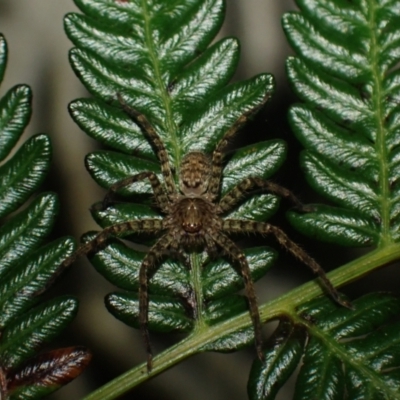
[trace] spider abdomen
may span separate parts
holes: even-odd
[[[200,196],[207,191],[209,181],[211,173],[211,166],[209,157],[205,154],[197,151],[187,153],[182,161],[179,178],[180,182],[180,190],[185,195],[189,195]]]

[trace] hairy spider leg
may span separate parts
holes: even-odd
[[[294,242],[279,228],[264,222],[260,222],[235,219],[227,219],[223,221],[222,231],[230,233],[250,233],[273,234],[281,246],[286,249],[294,256],[306,265],[310,267],[313,272],[318,275],[327,291],[334,301],[343,306],[350,309],[354,309],[350,302],[342,298],[340,294],[332,284],[322,267],[298,245]]]
[[[171,256],[171,258],[180,262],[189,270],[191,269],[191,265],[189,257],[187,255],[182,249],[179,245],[179,243],[175,238],[170,244],[169,249],[170,250],[166,253]]]
[[[293,203],[296,208],[302,211],[310,211],[310,208],[302,204],[300,200],[289,190],[277,184],[257,177],[249,177],[244,179],[232,189],[220,200],[219,207],[219,213],[229,212],[241,199],[251,191],[257,189],[262,189],[287,199]]]
[[[162,220],[158,219],[142,219],[124,222],[112,225],[106,228],[90,241],[81,245],[73,254],[64,260],[59,269],[56,276],[52,277],[52,282],[63,270],[71,265],[78,257],[96,253],[104,247],[108,239],[113,236],[121,236],[129,232],[135,232],[156,233],[165,229]],[[147,354],[147,368],[150,373],[152,366],[152,351],[148,328],[148,310],[149,306],[148,291],[148,272],[152,266],[155,266],[157,259],[164,255],[169,246],[174,239],[172,235],[165,234],[150,249],[144,258],[139,271],[139,324],[141,333],[145,343]],[[179,254],[183,256],[181,252]]]
[[[216,243],[213,238],[209,235],[205,235],[205,245],[208,256],[211,260],[215,260],[217,257],[219,253],[217,248]]]
[[[129,232],[138,232],[155,233],[164,229],[162,220],[158,219],[143,219],[124,222],[112,225],[106,228],[102,231],[92,240],[82,245],[70,256],[64,260],[57,274],[57,276],[66,268],[72,264],[78,257],[95,253],[104,247],[108,239],[112,236],[120,236]],[[146,255],[141,265],[139,275],[139,323],[141,332],[144,339],[147,352],[147,367],[150,372],[152,365],[152,352],[147,325],[148,321],[148,311],[147,272],[150,266],[154,264],[157,257],[163,255],[169,244],[172,239],[167,235],[163,235],[149,251]],[[55,276],[52,281],[57,277]]]
[[[230,141],[237,133],[244,124],[248,121],[250,117],[258,112],[264,105],[269,98],[267,95],[260,104],[248,111],[242,114],[235,122],[227,131],[217,145],[217,146],[213,152],[212,159],[212,164],[211,175],[208,190],[214,200],[218,196],[219,192],[222,173],[223,167],[223,163],[224,151],[228,145]]]
[[[115,224],[107,227],[100,232],[91,240],[83,244],[72,254],[63,261],[58,269],[40,292],[37,292],[38,295],[46,291],[63,272],[80,257],[87,255],[94,254],[99,251],[105,246],[107,241],[110,237],[122,235],[127,232],[138,232],[155,233],[164,229],[161,219],[142,219],[140,220],[133,220]]]
[[[171,168],[169,162],[168,154],[163,143],[153,127],[148,120],[146,116],[135,109],[131,107],[127,104],[119,93],[116,93],[121,106],[122,110],[132,119],[138,124],[147,135],[153,145],[154,145],[159,162],[160,160],[162,174],[163,174],[167,191],[169,195],[174,195],[176,192],[175,183],[172,174]]]
[[[139,324],[141,333],[146,346],[147,358],[147,369],[149,373],[152,369],[152,363],[153,355],[148,326],[149,299],[148,292],[148,274],[152,267],[156,266],[157,261],[169,246],[174,239],[172,235],[165,234],[153,245],[147,253],[141,265],[139,275]]]
[[[115,224],[105,228],[100,232],[91,240],[83,244],[71,255],[65,259],[61,266],[65,268],[72,264],[78,257],[87,255],[94,254],[103,248],[110,237],[116,237],[121,236],[130,232],[133,233],[139,232],[152,233],[156,233],[164,229],[162,220],[154,218],[147,218],[149,219],[132,220]]]
[[[149,179],[151,185],[153,190],[154,196],[158,205],[163,212],[167,212],[169,200],[161,183],[155,173],[148,171],[146,171],[121,180],[112,185],[109,189],[103,201],[102,208],[104,210],[112,203],[112,199],[115,192],[121,188],[128,186],[136,182],[144,180]]]
[[[222,248],[233,261],[238,261],[240,265],[240,270],[245,286],[245,290],[248,301],[249,309],[254,331],[255,339],[255,345],[258,357],[262,362],[264,359],[264,355],[262,349],[262,343],[263,345],[261,322],[254,285],[251,275],[250,267],[244,254],[236,244],[223,233],[220,232],[212,236],[213,240]]]

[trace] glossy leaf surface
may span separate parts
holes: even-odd
[[[290,12],[283,17],[283,26],[289,41],[296,52],[296,57],[289,58],[287,64],[288,75],[294,90],[303,103],[292,107],[289,117],[294,132],[305,148],[301,158],[301,164],[310,185],[336,206],[318,206],[313,213],[303,214],[290,213],[290,220],[302,232],[322,240],[349,246],[387,245],[399,241],[399,180],[398,165],[399,121],[398,91],[399,69],[393,68],[399,60],[399,27],[400,15],[397,2],[376,0],[364,2],[297,0],[301,12]]]
[[[186,331],[194,322],[189,325],[187,321],[180,325],[170,317],[172,306],[177,318],[186,321],[192,315],[193,311],[190,306],[193,302],[192,275],[188,269],[180,263],[173,260],[165,259],[157,269],[151,273],[149,284],[150,302],[149,316],[153,314],[152,307],[157,307],[159,326],[150,320],[150,326],[154,330],[166,331],[168,325],[170,330],[179,330]],[[245,311],[247,307],[246,301],[242,300],[237,303],[235,292],[244,288],[243,279],[227,261],[221,260],[210,261],[206,259],[202,265],[201,277],[202,287],[202,298],[206,305],[203,310],[205,319],[210,324]],[[139,287],[139,271],[144,256],[143,252],[138,252],[124,244],[114,240],[104,249],[91,258],[92,263],[98,271],[113,283],[123,289],[137,292]],[[109,310],[119,318],[133,326],[138,327],[138,300],[137,295],[114,294],[106,298],[106,304]],[[253,279],[257,280],[265,274],[272,265],[276,255],[269,249],[264,247],[250,248],[244,251],[249,261]],[[165,318],[163,322],[161,316],[164,312]]]
[[[400,299],[385,293],[375,293],[361,297],[353,302],[355,311],[336,307],[326,299],[318,299],[300,308],[298,316],[293,322],[282,321],[267,347],[265,365],[255,360],[250,378],[248,388],[250,399],[273,399],[299,363],[301,367],[297,379],[294,398],[299,400],[312,398],[325,399],[397,399],[400,386],[400,355],[399,348],[400,338],[399,323],[394,320],[400,309]]]
[[[236,39],[224,39],[210,45],[222,22],[224,3],[218,0],[150,1],[75,0],[82,14],[70,14],[65,19],[66,32],[76,47],[70,53],[71,63],[77,75],[95,99],[80,99],[70,105],[71,114],[82,129],[105,145],[105,149],[87,156],[87,168],[97,182],[107,189],[119,179],[146,170],[154,171],[162,179],[160,164],[146,135],[121,109],[117,96],[146,116],[165,144],[176,184],[182,157],[190,150],[202,150],[210,155],[224,133],[242,115],[267,100],[274,89],[270,76],[263,74],[249,80],[228,85],[240,57]],[[301,161],[310,184],[334,205],[315,205],[310,213],[291,213],[290,218],[299,229],[324,240],[350,246],[392,244],[391,253],[378,252],[373,259],[343,267],[330,275],[334,285],[341,285],[394,259],[396,235],[397,186],[396,164],[398,104],[397,85],[396,55],[398,8],[392,1],[349,2],[338,0],[298,0],[301,11],[284,17],[284,28],[298,56],[288,61],[289,79],[303,103],[294,107],[290,114],[293,129],[306,148]],[[371,385],[365,372],[376,368],[367,360],[351,363],[354,358],[349,343],[365,334],[367,338],[393,315],[395,300],[385,295],[365,298],[356,302],[356,311],[345,310],[326,300],[306,307],[300,306],[321,292],[321,287],[312,282],[260,307],[263,320],[286,316],[270,342],[272,350],[266,357],[266,363],[255,367],[252,373],[253,388],[248,390],[254,398],[273,398],[302,358],[307,361],[298,378],[297,398],[345,398],[343,393],[367,398],[370,392],[380,396],[382,373],[379,369],[376,389]],[[179,343],[156,357],[156,374],[196,352],[207,350],[231,351],[249,343],[253,336],[244,298],[237,294],[241,284],[231,262],[219,254],[212,261],[204,254],[190,254],[191,269],[163,253],[158,267],[149,272],[150,326],[152,330],[192,332]],[[138,273],[146,248],[139,252],[116,237],[92,258],[94,265],[107,279],[126,292],[112,293],[105,299],[109,310],[128,325],[138,326]],[[271,140],[241,149],[227,157],[221,191],[225,193],[244,178],[252,174],[268,178],[278,169],[285,156],[285,147],[279,140]],[[102,212],[96,204],[92,213],[101,227],[136,218],[162,218],[151,197],[151,186],[144,181],[120,190],[120,196],[133,201],[128,205],[117,204]],[[264,221],[273,214],[279,203],[275,197],[258,193],[239,205],[229,216]],[[139,366],[105,388],[119,394],[146,379],[143,366]],[[265,273],[275,255],[265,248],[246,251],[256,277]],[[126,231],[121,237],[150,247],[156,239]],[[385,390],[391,395],[397,388],[393,372],[394,385]],[[363,378],[369,392],[362,392]]]
[[[39,295],[45,291],[59,272],[60,263],[76,248],[71,238],[60,239],[44,245],[44,241],[51,231],[58,209],[58,200],[54,193],[40,194],[27,203],[44,179],[50,163],[51,147],[49,138],[45,135],[37,135],[27,140],[14,153],[10,154],[28,124],[31,112],[31,89],[27,86],[21,85],[13,88],[0,100],[0,160],[5,161],[0,166],[0,216],[9,218],[0,227],[0,362],[0,386],[1,397],[9,399],[39,399],[62,386],[82,372],[90,357],[87,350],[82,349],[74,357],[86,362],[75,362],[75,368],[71,360],[67,361],[67,353],[72,355],[74,351],[67,350],[63,357],[57,349],[44,355],[38,355],[44,344],[49,344],[54,337],[58,335],[75,316],[78,304],[76,300],[70,297],[59,298],[40,303]],[[3,75],[6,64],[7,48],[4,37],[0,34],[0,75]],[[57,362],[58,372],[50,365]],[[28,204],[20,211],[16,210],[24,203]],[[54,360],[61,357],[64,361]],[[15,215],[8,215],[15,211]]]
[[[340,268],[342,275],[353,269],[353,276],[361,276],[363,265],[374,264],[376,268],[385,264],[384,256],[375,264],[376,251],[386,255],[395,251],[398,240],[398,187],[397,154],[399,141],[397,125],[399,109],[393,100],[396,96],[398,71],[395,67],[399,60],[400,14],[397,2],[379,0],[348,2],[340,0],[298,0],[299,12],[287,13],[283,18],[283,28],[297,56],[288,58],[287,70],[290,83],[302,103],[292,106],[289,117],[292,129],[304,147],[300,162],[309,183],[315,191],[324,196],[328,204],[312,205],[314,211],[307,213],[289,212],[289,219],[300,231],[315,238],[345,246],[377,246],[377,250]],[[331,400],[360,399],[398,399],[400,381],[399,370],[398,323],[393,321],[399,310],[399,299],[387,294],[377,293],[365,296],[353,302],[354,310],[346,310],[324,300],[315,301],[298,307],[298,315],[291,314],[292,322],[282,321],[267,350],[265,364],[254,362],[248,388],[250,399],[274,399],[296,367],[301,365],[293,399],[327,399]],[[307,336],[299,340],[298,335],[301,331]]]
[[[65,20],[66,32],[75,46],[70,53],[72,68],[95,99],[78,99],[70,105],[71,116],[85,132],[109,148],[88,155],[86,165],[93,178],[103,187],[108,188],[119,180],[144,171],[153,171],[163,180],[160,165],[150,141],[141,129],[122,109],[118,96],[127,104],[145,115],[160,137],[166,148],[176,185],[182,157],[190,151],[202,151],[211,155],[217,143],[240,116],[254,109],[254,114],[272,95],[274,83],[270,74],[261,74],[245,81],[229,84],[239,60],[239,44],[235,38],[225,38],[211,44],[223,21],[225,4],[222,0],[197,0],[168,2],[157,0],[150,2],[137,1],[117,2],[106,0],[75,0],[83,14],[69,14]],[[215,260],[211,260],[203,253],[190,254],[191,269],[167,254],[161,258],[158,266],[149,272],[149,328],[156,331],[189,331],[195,327],[212,326],[248,310],[246,299],[236,293],[244,288],[240,269],[219,251]],[[107,246],[91,258],[95,268],[111,282],[130,293],[112,293],[106,299],[106,304],[111,313],[131,326],[138,326],[138,275],[145,252],[136,250],[114,238]],[[227,158],[221,190],[222,196],[249,175],[267,178],[273,175],[284,161],[286,149],[281,140],[266,140],[238,150]],[[100,212],[97,204],[93,209],[93,216],[102,227],[134,219],[164,217],[154,206],[151,186],[147,180],[121,188],[118,192],[122,197],[133,200],[128,204],[116,204]],[[258,194],[242,201],[228,217],[261,221],[268,219],[278,208],[278,198],[267,194]],[[245,249],[254,280],[264,275],[275,260],[275,252],[265,247]],[[203,349],[226,351],[241,347],[252,340],[252,329],[247,329]],[[119,236],[151,247],[160,232],[142,237],[136,232],[125,232]]]
[[[295,326],[289,321],[284,319],[271,337],[266,344],[267,350],[264,363],[259,360],[254,361],[249,379],[248,388],[249,399],[274,399],[280,389],[296,368],[301,358],[306,338],[306,332],[301,326]]]

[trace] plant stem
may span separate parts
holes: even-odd
[[[84,400],[109,400],[114,399],[150,378],[155,376],[190,356],[200,352],[207,345],[235,331],[251,326],[250,315],[246,312],[221,323],[193,333],[186,338],[154,358],[154,369],[148,374],[146,368],[146,363],[141,364],[115,379],[84,398]],[[376,269],[400,258],[400,245],[390,245],[383,248],[377,249],[329,273],[328,276],[335,287],[340,287],[357,279]],[[263,322],[277,318],[281,315],[296,315],[296,307],[324,293],[322,287],[316,279],[301,286],[278,298],[260,306],[260,313]]]

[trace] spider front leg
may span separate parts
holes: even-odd
[[[231,127],[224,135],[217,145],[214,151],[213,150],[211,175],[209,184],[208,191],[212,196],[214,198],[218,196],[220,185],[221,177],[223,166],[223,162],[224,152],[229,143],[236,134],[244,124],[248,121],[250,117],[258,112],[264,105],[269,98],[269,96],[266,96],[261,103],[257,106],[249,110],[240,116]]]
[[[61,271],[72,264],[79,257],[96,253],[106,246],[107,240],[111,237],[117,237],[129,233],[143,232],[146,233],[156,233],[164,229],[162,221],[163,220],[151,218],[152,219],[140,219],[123,222],[109,226],[104,229],[99,233],[90,241],[83,244],[70,256],[65,259],[60,268]]]
[[[311,211],[310,207],[302,204],[300,200],[289,190],[277,184],[257,177],[248,177],[243,180],[226,194],[221,200],[219,204],[220,213],[228,212],[247,194],[251,191],[257,189],[265,190],[271,193],[287,199],[292,202],[297,209],[304,212]]]
[[[221,247],[234,262],[238,262],[240,266],[240,269],[245,286],[245,290],[248,301],[251,319],[253,324],[255,339],[255,345],[258,357],[262,362],[264,359],[264,355],[262,351],[262,346],[263,342],[262,337],[262,329],[261,322],[254,285],[251,275],[251,272],[246,258],[243,252],[237,247],[235,243],[222,233],[217,233],[219,234],[212,235],[212,239]]]
[[[119,181],[112,185],[104,198],[102,205],[102,209],[105,210],[109,206],[116,191],[123,187],[128,186],[136,182],[141,181],[145,179],[149,179],[151,185],[153,190],[154,196],[158,205],[163,212],[167,211],[169,203],[169,200],[157,176],[153,172],[147,171],[132,176]]]
[[[131,107],[125,102],[120,93],[117,93],[117,97],[123,111],[140,126],[145,133],[148,137],[152,144],[155,148],[158,159],[160,161],[161,167],[165,182],[168,194],[172,195],[176,193],[175,183],[172,174],[171,168],[169,162],[168,154],[164,145],[161,139],[157,133],[144,114]]]
[[[140,220],[135,220],[124,222],[109,226],[96,235],[93,239],[83,244],[72,254],[63,261],[58,269],[48,281],[45,287],[41,291],[36,293],[38,295],[47,290],[52,285],[59,275],[61,275],[69,266],[75,262],[77,258],[87,255],[94,254],[104,248],[109,238],[115,236],[120,236],[128,232],[140,232],[155,233],[164,229],[163,226],[162,221],[158,219],[142,219]]]
[[[162,220],[158,219],[142,219],[124,222],[109,226],[99,233],[90,241],[81,245],[73,254],[64,260],[56,274],[52,278],[50,284],[55,280],[57,276],[74,262],[78,257],[95,253],[101,250],[106,244],[108,239],[113,236],[121,236],[129,232],[133,233],[137,232],[152,233],[156,233],[164,229]],[[139,323],[141,332],[144,339],[148,356],[147,361],[147,366],[149,372],[152,367],[152,353],[148,329],[148,286],[147,273],[151,266],[155,265],[156,260],[165,252],[173,238],[167,235],[163,235],[149,251],[146,255],[142,263],[139,274]]]
[[[234,219],[224,219],[222,229],[224,232],[235,233],[250,233],[273,234],[282,247],[286,249],[294,256],[306,265],[310,267],[314,273],[316,273],[322,282],[326,290],[335,302],[349,309],[353,309],[351,303],[344,299],[333,285],[320,265],[299,246],[294,242],[279,228],[264,222],[260,222]]]

